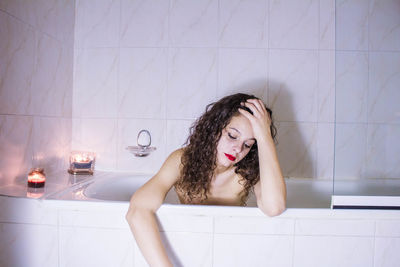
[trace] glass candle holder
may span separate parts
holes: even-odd
[[[28,175],[28,187],[35,188],[40,188],[45,186],[46,177],[43,168],[32,168]]]
[[[94,170],[95,158],[95,153],[91,152],[77,151],[72,151],[70,155],[69,162],[70,168],[69,166],[68,172],[75,175],[78,174],[89,175],[93,175]]]

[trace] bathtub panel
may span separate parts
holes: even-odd
[[[93,227],[100,228],[98,227],[121,229],[128,229],[129,227],[127,222],[125,216],[127,210],[122,212],[100,211],[85,211],[63,210],[59,210],[59,225],[63,226],[86,227]]]
[[[0,238],[1,242],[0,249],[0,266],[27,267],[58,266],[58,235],[56,226],[37,225],[25,224],[16,224],[0,223]]]
[[[400,220],[377,220],[376,223],[376,231],[375,235],[377,236],[384,237],[382,236],[389,237],[400,237]]]
[[[60,267],[65,267],[69,266],[73,267],[86,266],[124,266],[129,267],[133,266],[133,237],[129,230],[94,228],[60,227],[59,232],[60,230]]]
[[[163,214],[157,216],[159,224],[160,231],[168,232],[182,232],[205,233],[213,233],[213,218],[208,216],[193,216],[176,214],[172,215]]]
[[[292,266],[293,242],[293,236],[256,235],[219,234],[215,234],[214,240],[213,259],[213,266],[230,266],[234,267],[249,266],[255,267],[260,266],[281,266],[290,267]]]
[[[181,267],[185,266],[196,267],[202,266],[207,267],[212,266],[212,234],[194,233],[180,233],[162,232],[161,236],[169,257],[173,263],[174,266]],[[149,267],[145,260],[137,245],[135,245],[135,267]]]
[[[294,219],[289,219],[271,218],[267,217],[216,217],[215,220],[214,232],[218,234],[220,233],[231,234],[229,233],[246,234],[260,234],[283,235],[292,235],[294,232]]]
[[[57,225],[58,221],[57,214],[53,208],[48,207],[41,201],[24,198],[4,197],[0,197],[0,222],[30,224]]]
[[[375,230],[375,221],[371,220],[342,220],[306,219],[296,219],[295,231],[296,235],[322,235],[345,236],[374,236]]]
[[[352,267],[356,266],[373,267],[374,237],[349,237],[345,236],[341,237],[325,236],[295,236],[294,255],[294,267],[301,267],[305,266],[312,267],[320,267],[321,263],[325,267],[335,267],[339,266],[344,267]]]
[[[399,265],[400,259],[400,253],[399,255],[400,247],[400,238],[382,238],[376,237],[375,242],[374,267],[396,267]]]

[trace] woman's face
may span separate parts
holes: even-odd
[[[231,118],[230,122],[222,132],[222,134],[217,146],[217,166],[222,166],[227,167],[232,166],[237,163],[245,157],[255,142],[255,140],[250,122],[247,118],[240,114]]]

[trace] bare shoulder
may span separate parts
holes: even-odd
[[[155,177],[164,179],[169,180],[168,183],[173,183],[179,178],[181,169],[181,158],[183,154],[183,150],[182,148],[174,151],[169,155],[158,172],[155,176]]]

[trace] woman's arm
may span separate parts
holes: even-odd
[[[260,175],[260,180],[254,187],[258,207],[266,214],[270,216],[275,216],[281,214],[286,208],[286,186],[280,167],[273,139],[270,131],[271,119],[261,100],[255,99],[248,99],[244,105],[250,109],[254,113],[252,114],[240,108],[239,112],[248,118],[252,126],[254,136],[257,141],[259,163]]]
[[[180,162],[182,150],[177,150],[170,155],[164,163],[159,172],[138,190],[134,194],[131,199],[129,209],[126,218],[134,235],[136,241],[143,255],[150,266],[172,266],[172,264],[168,257],[160,236],[157,222],[155,214],[156,212],[163,202],[167,193],[172,187],[179,177],[180,167]]]

